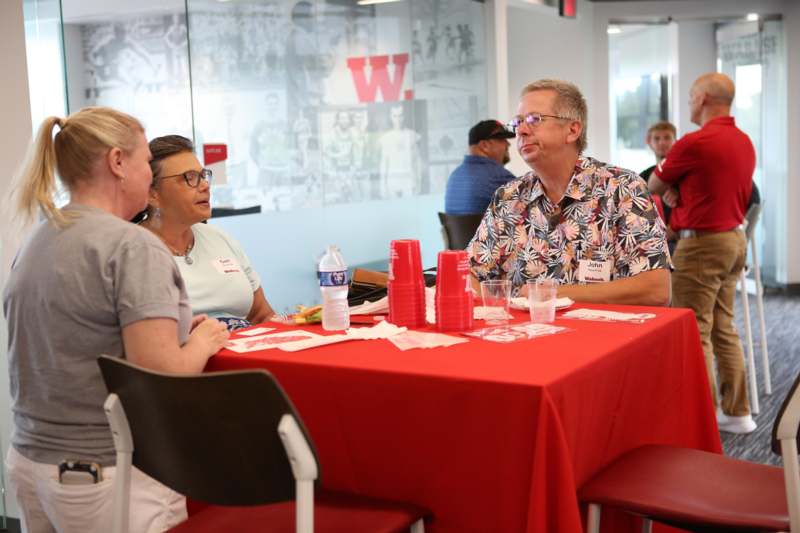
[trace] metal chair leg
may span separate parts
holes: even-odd
[[[758,391],[755,367],[751,321],[745,269],[741,269],[740,280],[742,299],[742,304],[744,315],[744,321],[747,351],[745,358],[747,370],[750,392],[751,410],[753,414],[759,414],[759,406]]]
[[[768,351],[763,300],[763,287],[761,281],[760,267],[754,238],[751,242],[751,252],[756,286],[757,310],[759,316],[761,340],[761,352],[765,389],[765,393],[769,396],[772,392]]]
[[[424,523],[423,519],[420,519],[411,525],[410,533],[424,533]]]
[[[587,533],[599,533],[600,528],[600,524],[601,506],[598,504],[592,504],[594,503],[588,505],[587,528]]]
[[[643,518],[642,527],[642,533],[652,533],[652,520],[651,520],[647,518]]]

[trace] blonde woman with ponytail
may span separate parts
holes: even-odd
[[[227,330],[219,321],[192,316],[183,281],[168,249],[152,233],[126,221],[145,207],[152,179],[149,163],[151,156],[141,124],[133,117],[108,108],[89,107],[64,118],[50,117],[44,121],[13,190],[20,220],[43,218],[15,258],[3,295],[3,309],[8,322],[9,366],[14,426],[11,446],[6,460],[12,489],[20,508],[23,531],[31,533],[109,532],[115,457],[112,437],[102,408],[106,393],[96,360],[101,353],[125,358],[141,366],[168,372],[198,372],[227,339]],[[185,499],[134,468],[131,490],[131,531],[151,533],[165,530],[185,519]],[[98,466],[94,473],[60,473],[59,466],[64,460]],[[63,208],[56,206],[57,175],[70,200]]]

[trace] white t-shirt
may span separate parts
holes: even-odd
[[[207,314],[211,317],[227,317],[246,318],[253,304],[253,294],[260,286],[260,279],[240,245],[232,238],[221,230],[210,225],[200,223],[192,226],[195,243],[189,255],[193,264],[188,264],[183,256],[174,257],[185,283],[192,309],[194,314]]]

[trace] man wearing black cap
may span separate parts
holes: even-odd
[[[483,120],[469,130],[469,154],[465,156],[463,162],[452,173],[448,179],[445,196],[445,213],[450,214],[477,214],[485,211],[496,189],[516,177],[502,166],[509,162],[509,139],[516,136],[496,120]]]

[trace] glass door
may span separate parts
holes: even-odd
[[[718,26],[716,31],[717,51],[717,70],[729,76],[736,84],[736,96],[732,112],[739,128],[749,135],[756,149],[757,163],[753,178],[760,191],[763,209],[755,235],[764,283],[771,284],[785,278],[785,233],[786,207],[785,202],[787,173],[786,144],[786,75],[785,52],[782,22],[778,17],[753,21],[728,23]]]

